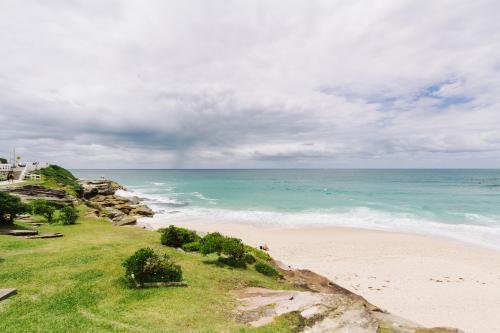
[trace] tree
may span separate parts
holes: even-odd
[[[4,192],[0,192],[0,223],[7,223],[12,224],[16,216],[20,214],[26,213],[30,211],[30,206],[24,203],[17,197]]]
[[[7,159],[6,159],[2,157],[0,157],[0,164],[7,164],[8,163]]]

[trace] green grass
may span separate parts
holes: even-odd
[[[18,294],[0,303],[0,332],[207,332],[287,332],[296,331],[299,324],[294,314],[280,317],[270,325],[259,329],[251,329],[234,321],[235,300],[231,295],[230,290],[247,286],[260,286],[272,288],[289,289],[289,285],[258,273],[252,267],[246,270],[221,267],[208,263],[217,257],[205,257],[197,253],[185,253],[160,245],[160,233],[127,227],[114,227],[107,221],[95,219],[80,219],[77,225],[45,225],[39,228],[40,232],[62,232],[65,237],[50,239],[22,239],[0,234],[0,288],[18,288]],[[122,261],[140,247],[150,247],[170,255],[182,268],[188,287],[171,287],[140,289],[131,289],[123,277]]]
[[[51,166],[34,171],[33,173],[41,175],[42,180],[35,183],[43,186],[54,189],[61,189],[67,192],[72,195],[77,195],[77,191],[80,189],[80,185],[78,184],[77,179],[71,172],[59,166],[55,165],[49,165]]]

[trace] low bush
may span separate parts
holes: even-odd
[[[192,252],[196,252],[200,251],[200,243],[197,241],[195,242],[186,243],[182,245],[182,249],[185,251]]]
[[[255,268],[258,272],[267,276],[274,277],[280,277],[281,275],[275,268],[268,264],[263,262],[258,262],[255,264]]]
[[[240,239],[229,237],[224,237],[224,239],[222,243],[222,253],[226,254],[228,256],[238,261],[242,261],[243,259],[245,254],[244,245]]]
[[[130,257],[125,260],[122,265],[125,269],[126,278],[132,281],[134,280],[140,284],[147,282],[180,282],[182,279],[182,270],[180,266],[173,263],[166,254],[156,254],[152,248],[142,248],[137,251]]]
[[[68,205],[63,207],[60,211],[59,220],[60,220],[62,224],[67,225],[75,224],[79,216],[78,211],[77,209],[72,206]]]
[[[194,231],[183,228],[177,227],[171,225],[167,228],[163,230],[161,237],[161,244],[176,248],[182,247],[183,244],[194,242],[199,240],[200,238]]]
[[[212,253],[216,253],[220,256],[222,253],[228,257],[224,258],[220,257],[218,260],[219,262],[235,267],[246,267],[246,262],[244,261],[245,251],[245,247],[241,240],[237,238],[230,237],[226,237],[217,232],[208,234],[200,240],[200,252],[206,255]]]
[[[217,253],[219,256],[222,252],[222,245],[225,237],[220,234],[221,233],[215,232],[214,233],[210,233],[203,237],[200,241],[200,251],[205,255],[212,253]]]
[[[48,223],[53,223],[54,221],[54,216],[56,209],[53,205],[45,200],[41,199],[39,199],[32,202],[32,208],[33,214],[35,214],[43,216]]]
[[[30,210],[30,206],[24,203],[16,196],[11,195],[7,193],[0,191],[0,224],[5,223],[12,224],[17,215],[29,212]]]
[[[245,269],[247,267],[247,263],[243,260],[238,260],[232,257],[224,257],[220,256],[219,258],[218,256],[217,262],[223,265],[225,265],[236,268],[241,268]]]
[[[256,262],[256,261],[255,257],[251,254],[250,253],[246,253],[244,257],[244,261],[248,264],[252,264]]]

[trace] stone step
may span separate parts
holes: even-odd
[[[16,294],[17,294],[17,289],[13,288],[9,288],[5,289],[0,289],[0,301],[1,301]]]

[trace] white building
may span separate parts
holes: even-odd
[[[12,166],[9,164],[0,164],[0,172],[8,172],[12,170]]]

